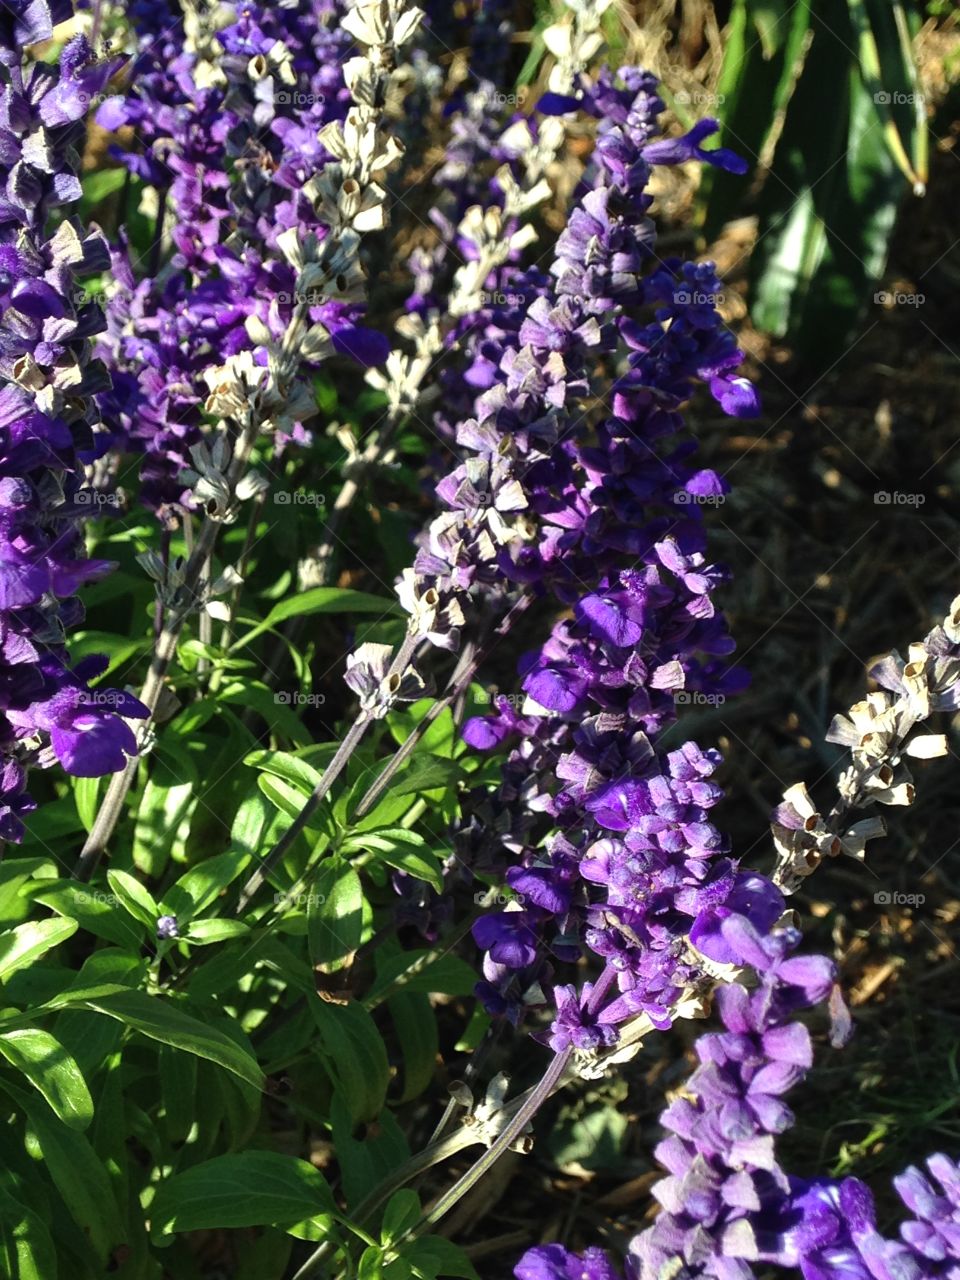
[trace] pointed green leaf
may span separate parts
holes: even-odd
[[[150,1208],[151,1228],[154,1235],[203,1229],[293,1225],[307,1218],[336,1211],[333,1197],[321,1173],[306,1161],[269,1151],[248,1151],[215,1157],[173,1176],[161,1183]]]
[[[70,1128],[83,1131],[93,1118],[93,1103],[81,1070],[73,1057],[52,1034],[37,1028],[23,1028],[0,1033],[0,1054],[27,1079],[46,1099],[52,1110]]]

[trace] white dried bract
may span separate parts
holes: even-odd
[[[952,603],[945,619],[922,642],[909,645],[906,661],[896,650],[869,669],[870,676],[881,686],[833,720],[825,737],[849,750],[849,759],[841,771],[837,785],[839,800],[825,817],[818,812],[802,783],[788,789],[771,825],[778,859],[774,879],[785,893],[792,893],[825,857],[845,854],[863,862],[867,842],[885,833],[885,822],[875,814],[849,826],[849,814],[872,804],[911,805],[916,792],[907,761],[940,758],[949,752],[946,737],[941,733],[915,732],[935,711],[955,711],[960,703],[960,654],[954,652],[960,643],[960,595]]]
[[[182,482],[191,489],[197,505],[209,518],[222,523],[230,523],[237,517],[239,493],[232,486],[227,474],[230,466],[232,451],[226,437],[221,433],[214,437],[212,445],[202,441],[189,449],[193,467],[184,469],[180,475]]]
[[[483,1099],[475,1105],[469,1089],[461,1084],[454,1093],[456,1100],[470,1109],[461,1121],[483,1145],[492,1148],[511,1117],[505,1101],[510,1079],[503,1073],[499,1073],[490,1081]],[[532,1139],[527,1135],[530,1129],[529,1123],[522,1133],[510,1145],[510,1149],[522,1153],[528,1153],[532,1147]]]
[[[543,180],[548,169],[555,161],[566,136],[566,131],[562,118],[554,116],[544,116],[535,135],[528,120],[523,119],[512,122],[500,136],[499,147],[507,155],[521,162],[524,169],[524,188],[534,192]]]
[[[480,206],[472,206],[466,213],[457,229],[460,236],[471,243],[476,256],[460,266],[455,274],[449,300],[448,311],[453,318],[469,314],[481,309],[484,302],[484,289],[487,279],[493,271],[507,261],[513,251],[522,249],[536,240],[536,231],[528,224],[520,227],[508,236],[504,230],[505,212],[496,206],[485,209]],[[548,195],[550,188],[542,184]]]
[[[402,672],[391,672],[393,649],[388,645],[366,642],[347,658],[344,680],[358,696],[361,710],[369,719],[382,719],[397,702],[417,700],[424,691],[424,681],[411,665]]]
[[[438,318],[433,316],[426,320],[419,315],[411,314],[400,318],[396,325],[397,332],[414,343],[414,354],[409,355],[397,350],[391,351],[383,369],[376,368],[367,370],[366,382],[386,395],[390,414],[394,417],[405,417],[437,397],[439,390],[436,386],[424,387],[425,380],[442,349],[442,336]]]
[[[198,612],[202,611],[219,620],[225,620],[228,610],[215,598],[234,590],[242,585],[243,579],[232,566],[228,566],[213,580],[200,580],[195,591],[189,594],[185,591],[187,562],[183,557],[172,556],[166,565],[158,553],[151,550],[140,554],[136,558],[149,577],[157,583],[157,595],[166,607]]]
[[[551,25],[543,33],[544,44],[557,61],[549,73],[548,87],[552,92],[568,93],[577,76],[585,70],[603,46],[604,40],[601,28],[603,15],[614,0],[564,0],[572,16],[565,21]]]
[[[425,588],[411,568],[406,568],[396,589],[398,598],[405,611],[410,615],[408,630],[410,634],[424,639],[438,648],[454,651],[459,647],[460,629],[466,620],[456,596],[444,600],[434,586]]]
[[[210,390],[204,406],[207,412],[218,417],[232,419],[243,429],[253,426],[259,431],[283,430],[288,432],[314,408],[314,401],[311,392],[295,379],[285,347],[268,348],[268,365],[257,364],[251,351],[244,351],[230,358],[225,364],[206,370],[203,376]]]
[[[642,1047],[645,1037],[658,1030],[644,1012],[629,1019],[620,1026],[617,1042],[608,1048],[598,1048],[587,1050],[575,1050],[572,1062],[573,1072],[582,1079],[601,1080],[613,1066],[618,1066],[633,1059]],[[708,1016],[710,1009],[709,999],[704,993],[685,992],[670,1009],[670,1019],[701,1019]]]

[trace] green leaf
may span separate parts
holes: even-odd
[[[400,870],[413,877],[428,883],[439,893],[443,892],[444,883],[442,865],[438,856],[428,850],[419,851],[398,845],[389,851],[381,851],[379,855],[380,860],[395,868]]]
[[[927,177],[927,129],[924,98],[906,19],[901,5],[886,0],[880,5],[863,0],[848,0],[851,19],[857,36],[861,77],[882,123],[886,144],[894,162],[918,194],[923,194]],[[904,138],[908,140],[910,156],[905,146]]]
[[[477,981],[476,969],[453,954],[439,954],[422,950],[399,953],[378,963],[377,977],[364,1001],[368,1008],[379,1002],[386,993],[398,990],[457,996],[472,994]]]
[[[86,1137],[68,1128],[52,1114],[46,1104],[20,1090],[1,1078],[0,1086],[26,1114],[29,1122],[27,1150],[36,1159],[42,1159],[47,1171],[75,1222],[88,1238],[101,1264],[105,1262],[111,1250],[124,1240],[125,1232],[109,1175]]]
[[[764,57],[769,60],[782,45],[788,23],[787,19],[791,8],[795,7],[791,0],[751,0],[750,10],[751,18],[759,36]]]
[[[93,1119],[93,1103],[84,1078],[76,1061],[52,1034],[37,1028],[25,1028],[0,1033],[0,1054],[30,1082],[44,1096],[54,1113],[71,1129],[84,1130]]]
[[[77,813],[85,830],[90,831],[96,818],[99,807],[99,799],[102,779],[98,777],[72,777],[71,784],[73,789]]]
[[[84,930],[119,946],[139,950],[144,938],[144,928],[123,910],[118,910],[117,900],[112,892],[70,880],[62,880],[34,895],[35,900],[46,905],[75,925],[79,923]]]
[[[803,66],[812,34],[810,8],[806,3],[792,3],[786,25],[782,20],[776,24],[776,43],[769,55],[750,30],[747,16],[754,11],[744,0],[736,0],[724,44],[723,64],[717,88],[717,115],[721,123],[720,144],[732,148],[754,167],[766,159]],[[749,188],[749,179],[711,166],[704,166],[697,199],[706,212],[703,234],[712,241],[745,202]]]
[[[388,1202],[383,1215],[380,1232],[381,1244],[390,1245],[418,1222],[421,1212],[420,1196],[411,1188],[402,1188],[393,1194]]]
[[[436,1019],[428,997],[422,993],[400,992],[390,998],[388,1005],[403,1057],[404,1068],[401,1104],[409,1101],[423,1093],[431,1083],[436,1070],[436,1060],[439,1048]]]
[[[401,1256],[408,1262],[416,1275],[424,1280],[435,1280],[439,1277],[463,1277],[467,1280],[479,1280],[478,1274],[462,1249],[451,1241],[439,1236],[425,1236],[405,1243],[400,1249]]]
[[[752,312],[756,325],[780,337],[790,337],[803,364],[814,369],[833,365],[883,268],[903,184],[886,144],[873,100],[848,52],[854,38],[847,16],[831,11],[835,34],[819,28],[792,101],[760,207],[760,233],[752,261],[754,297]],[[822,116],[823,84],[837,85],[829,114]],[[811,110],[822,117],[821,127],[810,131]]]
[[[369,1013],[355,1002],[344,1005],[326,1003],[317,996],[310,999],[311,1010],[320,1033],[320,1052],[327,1071],[341,1095],[355,1123],[373,1120],[378,1116],[383,1106],[390,1077],[386,1050],[381,1036]]]
[[[302,791],[304,796],[309,796],[320,781],[322,776],[321,772],[305,760],[288,752],[259,750],[250,753],[243,762],[252,767],[282,779]]]
[[[231,652],[247,644],[264,632],[275,627],[290,618],[327,613],[372,613],[388,616],[402,615],[402,609],[397,600],[343,588],[319,587],[284,599],[271,610],[265,619],[233,644]]]
[[[77,919],[48,919],[39,921],[29,921],[0,934],[0,979],[5,979],[18,970],[30,965],[52,948],[73,935],[79,926]]]
[[[240,920],[210,918],[192,922],[180,935],[183,939],[196,945],[207,945],[232,940],[249,934],[250,927]]]
[[[160,1185],[150,1208],[151,1229],[154,1236],[175,1232],[217,1228],[237,1228],[293,1225],[306,1218],[336,1211],[332,1195],[322,1175],[306,1161],[269,1151],[248,1151],[215,1157],[169,1178]]]
[[[627,1117],[613,1103],[600,1107],[595,1104],[586,1107],[582,1114],[571,1117],[563,1115],[550,1132],[548,1142],[550,1152],[561,1166],[575,1163],[587,1169],[599,1169],[615,1170],[622,1159],[624,1139],[628,1125]]]
[[[422,752],[445,757],[451,757],[457,742],[456,728],[450,708],[445,708],[429,726],[415,748],[415,755]],[[433,707],[433,698],[424,698],[406,707],[392,711],[387,718],[387,725],[398,744],[402,744]]]
[[[363,930],[363,891],[359,875],[346,859],[333,855],[320,862],[307,896],[307,922],[310,957],[313,964],[332,972],[341,966],[360,944]]]
[[[231,844],[240,851],[253,857],[266,843],[268,828],[276,816],[259,792],[253,792],[242,801],[239,807],[231,829]]]
[[[252,1054],[216,1027],[186,1014],[166,1000],[138,991],[119,989],[104,994],[86,993],[69,993],[56,1003],[60,1005],[80,1005],[121,1021],[126,1026],[152,1039],[214,1062],[258,1088],[263,1089],[263,1076]]]
[[[47,1227],[40,1215],[17,1200],[4,1189],[0,1188],[0,1273],[10,1276],[10,1280],[56,1280],[58,1273],[56,1250]]]
[[[307,798],[299,787],[293,786],[282,779],[267,773],[261,773],[257,779],[257,786],[279,810],[288,817],[294,819],[299,817]],[[314,828],[321,826],[329,827],[330,823],[329,817],[322,808],[312,814],[307,825]]]
[[[441,863],[437,856],[425,848],[426,840],[416,832],[402,828],[388,828],[383,830],[359,833],[345,840],[342,847],[344,852],[356,850],[374,854],[377,859],[429,883],[440,893],[443,889],[443,875]]]
[[[152,931],[160,912],[157,904],[150,892],[133,875],[121,870],[110,869],[107,873],[108,882],[120,904],[135,918]]]
[[[383,1110],[373,1123],[359,1130],[343,1095],[339,1089],[334,1094],[330,1106],[331,1134],[341,1174],[343,1191],[348,1208],[352,1210],[370,1191],[387,1177],[393,1175],[398,1167],[411,1156],[409,1147],[392,1112],[388,1109]]]
[[[444,757],[425,754],[415,754],[410,763],[391,786],[390,791],[394,795],[418,794],[454,785],[463,777],[463,771],[454,761]]]
[[[50,859],[42,857],[32,857],[14,858],[7,857],[0,865],[0,922],[4,925],[14,925],[24,919],[29,913],[31,904],[28,896],[22,892],[23,886],[39,871],[49,872],[54,869],[54,865]]]
[[[86,175],[82,180],[82,194],[81,209],[88,214],[97,205],[123,187],[127,179],[128,171],[124,166],[99,170]]]
[[[250,855],[240,850],[227,852],[206,859],[183,874],[164,896],[161,905],[164,912],[176,916],[180,924],[184,924],[210,907],[227,887],[243,873],[250,861]]]
[[[189,818],[199,802],[198,789],[196,782],[172,776],[161,757],[153,761],[153,771],[147,780],[137,808],[133,837],[133,860],[136,867],[154,880],[163,874],[171,857],[182,851],[189,825]]]
[[[383,1250],[374,1244],[365,1248],[359,1260],[357,1271],[358,1280],[383,1280],[384,1273],[383,1268]]]
[[[292,741],[302,745],[309,744],[310,736],[282,693],[277,693],[261,683],[248,679],[237,679],[233,683],[221,687],[217,694],[218,705],[235,705],[247,711],[254,710],[262,717],[271,732],[277,728]]]

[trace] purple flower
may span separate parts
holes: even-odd
[[[619,1280],[619,1273],[604,1250],[597,1248],[589,1248],[581,1255],[574,1254],[558,1244],[549,1244],[529,1249],[515,1268],[514,1273],[518,1280]]]
[[[652,164],[676,164],[694,160],[711,164],[736,174],[745,174],[748,169],[747,163],[735,153],[725,148],[710,150],[703,149],[700,144],[704,139],[716,133],[720,127],[718,120],[708,117],[701,120],[686,134],[681,137],[663,140],[646,146],[642,153],[645,160]]]
[[[105,327],[99,307],[83,301],[82,278],[105,268],[110,260],[100,232],[83,233],[67,210],[50,233],[51,214],[79,198],[81,190],[75,167],[88,105],[120,64],[116,59],[96,62],[84,36],[73,37],[63,48],[58,66],[25,59],[22,46],[51,36],[51,24],[69,16],[69,6],[38,1],[6,8],[0,22],[0,59],[6,66],[1,93],[3,197],[0,204],[0,477],[0,838],[17,841],[23,834],[22,817],[34,807],[25,791],[27,766],[59,763],[73,775],[91,777],[120,770],[137,750],[135,736],[122,717],[143,717],[146,709],[128,694],[88,686],[106,668],[106,660],[88,659],[72,670],[64,636],[84,618],[77,588],[109,570],[108,562],[87,560],[79,518],[89,512],[83,463],[96,457],[104,435],[92,398],[110,385],[104,365],[90,354],[90,340]]]

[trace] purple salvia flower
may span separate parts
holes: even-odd
[[[132,696],[113,690],[90,691],[89,681],[104,673],[106,660],[88,659],[72,671],[65,645],[66,632],[84,617],[77,588],[109,571],[109,563],[86,559],[79,521],[90,511],[82,464],[95,456],[99,421],[93,409],[92,396],[110,384],[103,365],[90,357],[89,340],[105,326],[100,310],[84,298],[82,278],[107,266],[108,256],[99,232],[84,233],[68,211],[81,192],[75,168],[75,150],[89,103],[117,68],[117,61],[96,62],[84,36],[67,42],[57,67],[24,59],[21,45],[50,38],[52,23],[70,15],[62,6],[37,3],[8,10],[0,28],[0,59],[7,68],[0,94],[0,117],[5,139],[0,234],[0,530],[0,837],[14,841],[22,836],[22,815],[33,807],[25,793],[25,765],[61,763],[72,775],[97,776],[122,769],[137,745],[125,718],[143,716],[146,710]],[[46,231],[54,208],[64,214],[54,235]]]

